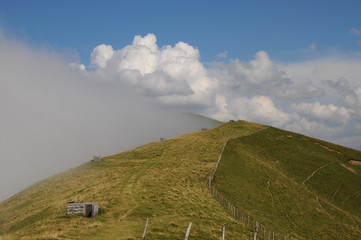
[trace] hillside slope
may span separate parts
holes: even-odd
[[[361,160],[361,152],[275,128],[268,128],[250,135],[231,139],[225,149],[214,180],[215,187],[239,209],[282,236],[292,236],[297,238],[310,239],[360,239],[361,233],[361,166],[350,164],[353,160]]]
[[[239,121],[210,130],[196,132],[159,142],[155,142],[117,155],[107,157],[101,162],[91,162],[36,184],[0,204],[0,240],[31,239],[138,239],[142,236],[145,220],[150,219],[146,239],[183,239],[189,222],[193,223],[189,239],[221,239],[221,227],[226,225],[226,239],[251,239],[253,232],[230,216],[213,196],[207,185],[209,177],[227,139],[231,139],[226,147],[214,180],[216,188],[238,207],[257,219],[269,228],[293,239],[323,239],[318,236],[332,236],[324,239],[351,239],[360,234],[360,207],[356,204],[360,199],[360,166],[349,164],[347,160],[351,158],[355,160],[361,159],[360,152],[332,145],[332,149],[337,149],[341,154],[325,149],[326,143],[315,144],[313,139],[261,125]],[[66,205],[67,201],[94,201],[99,203],[100,215],[95,218],[88,218],[66,215]],[[329,175],[322,175],[323,171],[330,172],[334,178],[329,179]],[[297,150],[303,147],[307,158]],[[312,174],[316,169],[329,164]]]

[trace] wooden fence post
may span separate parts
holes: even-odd
[[[262,240],[262,232],[263,234],[262,228],[262,224],[259,224],[260,240],[261,238]]]
[[[146,234],[148,223],[148,217],[146,220],[145,227],[143,232],[142,239],[144,239]]]
[[[187,229],[185,236],[185,240],[189,240],[188,239],[190,232],[192,224],[191,222],[190,222]]]
[[[263,239],[265,239],[266,231],[263,227]]]
[[[225,226],[223,226],[222,229],[222,240],[226,239],[225,238]]]
[[[253,240],[257,240],[258,227],[258,223],[257,221],[256,221],[255,225],[256,223],[254,233]]]

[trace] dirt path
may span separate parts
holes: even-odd
[[[271,186],[271,178],[270,178],[267,183],[268,187],[267,185],[267,190],[269,193],[271,197],[272,201],[272,205],[275,212],[277,213],[277,211],[275,207],[275,201],[274,197],[272,193],[269,189]]]
[[[139,171],[138,171],[129,178],[126,184],[122,190],[121,198],[125,201],[124,202],[130,203],[135,206],[133,206],[127,210],[124,214],[119,217],[118,221],[121,221],[127,218],[127,216],[131,214],[135,209],[139,207],[139,205],[137,201],[134,197],[133,195],[134,185],[137,184],[147,171],[156,164],[158,163],[158,161],[154,161],[153,163]]]
[[[310,175],[304,180],[302,184],[305,186],[306,186],[305,183],[313,177],[318,171],[327,166],[335,163],[336,162],[331,162],[329,163],[328,163],[320,167],[314,171],[313,171],[311,175]]]
[[[332,219],[336,219],[332,216],[324,209],[319,200],[319,198],[320,197],[316,196],[316,200],[319,206],[323,211],[326,215]]]

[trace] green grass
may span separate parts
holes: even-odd
[[[140,239],[147,217],[149,221],[146,239],[183,239],[189,222],[193,223],[189,239],[221,239],[221,227],[226,225],[226,239],[251,239],[253,233],[241,223],[232,218],[212,195],[208,188],[208,178],[213,169],[227,137],[231,139],[225,151],[214,181],[218,189],[243,211],[256,218],[271,230],[284,234],[290,234],[295,239],[354,239],[360,232],[355,223],[361,226],[360,221],[359,195],[350,195],[360,190],[360,166],[349,165],[348,160],[360,157],[360,152],[332,145],[328,146],[343,152],[343,155],[328,151],[320,145],[315,144],[313,139],[260,125],[241,121],[236,121],[211,130],[195,132],[159,142],[150,143],[130,151],[107,157],[101,162],[90,162],[41,182],[0,203],[0,240],[68,239],[107,240]],[[88,218],[66,215],[66,205],[67,201],[95,201],[99,203],[100,215],[95,218]],[[329,162],[336,162],[317,172],[304,186],[302,182],[317,168]],[[339,164],[341,163],[355,170],[357,175]],[[324,145],[330,144],[318,141]]]
[[[360,236],[361,216],[360,196],[361,186],[360,166],[348,164],[349,157],[361,159],[361,152],[324,142],[322,143],[333,149],[338,149],[339,153],[328,150],[316,143],[317,140],[300,135],[273,128],[268,128],[248,136],[232,139],[226,147],[214,181],[216,187],[220,192],[240,209],[261,222],[267,228],[280,233],[284,236],[289,234],[298,239],[356,239]],[[343,166],[354,169],[356,174],[348,169]]]
[[[228,132],[232,133],[247,134],[263,127],[253,124],[241,127],[225,127],[213,130],[196,132],[164,141],[152,143],[127,152],[105,158],[101,163],[91,162],[37,184],[7,200],[0,204],[0,239],[139,239],[143,231],[145,219],[149,217],[148,239],[183,239],[189,222],[193,223],[190,239],[218,239],[221,235],[221,229],[222,225],[227,225],[227,237],[234,239],[248,239],[250,233],[226,213],[207,188],[207,179],[219,155]],[[66,205],[67,201],[95,201],[99,203],[101,214],[93,219],[66,215]]]

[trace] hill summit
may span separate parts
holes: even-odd
[[[192,224],[189,233],[189,239],[221,239],[222,234],[228,239],[281,239],[358,239],[361,234],[361,208],[360,204],[361,196],[361,152],[298,134],[258,124],[237,120],[214,129],[200,131],[145,145],[130,151],[107,157],[98,162],[90,162],[38,183],[0,203],[0,240],[25,239],[31,240],[40,239],[56,240],[65,239],[139,239],[143,236],[147,239],[184,239],[187,228]],[[99,207],[99,215],[93,218],[89,218],[66,214],[67,203],[72,201],[79,202],[96,202]],[[208,179],[214,173],[211,186]],[[144,231],[146,221],[148,223],[146,231]]]

